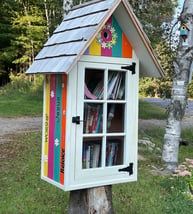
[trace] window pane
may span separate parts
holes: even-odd
[[[119,100],[124,100],[125,98],[125,72],[121,72],[109,70],[108,77],[108,82],[107,97],[108,99]]]
[[[84,103],[84,124],[83,133],[101,133],[103,128],[103,104],[89,103]]]
[[[107,108],[107,131],[108,133],[115,132],[124,132],[124,120],[125,108],[125,104],[108,103]]]
[[[96,139],[90,138],[84,138],[83,141],[82,161],[82,168],[85,169],[92,168],[96,168],[101,167],[101,159],[102,141],[102,137],[98,138],[94,138]]]
[[[120,165],[123,164],[123,159],[124,137],[107,137],[106,150],[106,166]]]
[[[99,99],[103,99],[104,95],[104,71],[102,70],[96,69],[92,69],[89,68],[85,69],[85,82],[84,89],[85,99],[91,99],[95,100]]]

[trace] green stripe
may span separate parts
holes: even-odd
[[[112,57],[122,57],[122,30],[116,20],[114,16],[112,18],[112,25],[114,28],[117,35],[116,42],[116,44],[112,46]]]
[[[61,138],[61,117],[62,99],[62,75],[56,75],[56,96],[55,113],[55,133],[54,150],[54,180],[58,182],[60,181],[60,156]]]

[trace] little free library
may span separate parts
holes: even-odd
[[[46,181],[66,191],[133,181],[137,181],[137,155],[138,133],[138,84],[139,76],[162,76],[163,72],[152,49],[148,39],[128,2],[124,0],[96,0],[72,8],[36,57],[31,67],[27,70],[27,74],[44,74],[45,78],[44,91],[42,148],[41,169],[41,178]]]

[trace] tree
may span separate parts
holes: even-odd
[[[0,23],[0,37],[1,41],[0,46],[0,85],[9,82],[9,73],[11,72],[16,73],[25,71],[33,61],[34,57],[39,51],[42,47],[44,43],[57,26],[61,21],[63,16],[63,0],[43,0],[39,1],[33,0],[0,0],[0,12],[1,16]]]
[[[192,17],[193,11],[193,0],[185,0],[182,12],[179,18],[181,25],[185,24],[188,28],[189,35],[187,37],[181,36],[179,42],[177,51],[175,59],[173,63],[174,69],[173,86],[171,102],[169,109],[167,124],[164,137],[163,146],[162,159],[168,170],[172,170],[176,168],[178,164],[178,158],[179,144],[181,132],[181,124],[185,111],[187,100],[187,91],[190,71],[191,65],[193,61],[193,15]]]

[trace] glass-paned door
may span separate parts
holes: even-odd
[[[79,153],[76,158],[76,172],[86,178],[91,175],[90,170],[92,170],[92,175],[99,177],[109,173],[118,173],[118,166],[119,168],[129,162],[129,155],[124,152],[129,150],[127,141],[128,129],[128,125],[126,122],[129,112],[128,94],[129,80],[129,72],[121,69],[121,65],[113,64],[109,64],[89,63],[79,62],[78,73],[78,98],[77,113],[80,117],[80,123],[77,127],[77,134],[76,139],[79,139],[76,143],[76,149]]]

